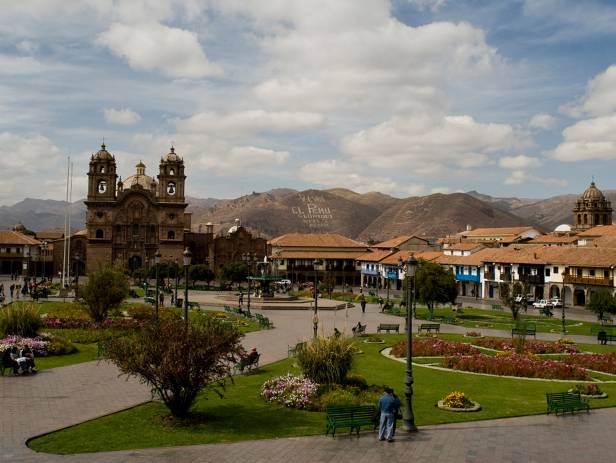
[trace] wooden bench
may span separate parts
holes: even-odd
[[[150,297],[146,296],[145,298],[144,296],[144,302],[147,304],[155,305],[156,303],[156,301],[154,297]]]
[[[337,428],[349,428],[349,435],[355,430],[358,436],[361,426],[372,426],[373,430],[377,427],[378,423],[376,419],[376,408],[372,405],[362,405],[358,406],[331,406],[326,408],[326,435],[331,433],[334,438]]]
[[[432,332],[440,333],[440,324],[436,323],[429,323],[425,324],[420,324],[418,327],[418,333],[425,331],[429,333]]]
[[[492,310],[496,310],[501,311],[503,310],[502,306],[498,304],[492,304],[491,306]]]
[[[533,324],[526,324],[528,325],[514,326],[511,331],[512,335],[512,337],[515,335],[522,336],[532,336],[536,338],[536,326]]]
[[[585,399],[581,397],[580,392],[574,392],[546,393],[547,407],[547,412],[548,414],[552,412],[558,414],[559,411],[569,411],[573,412],[579,410],[586,410],[588,413],[590,408],[588,403]]]
[[[361,325],[361,323],[357,323],[359,324],[352,328],[353,335],[355,336],[359,336],[366,333],[367,324]]]
[[[380,333],[381,331],[385,331],[389,334],[390,331],[394,331],[399,334],[399,324],[383,324],[383,323],[378,325],[377,329],[377,333]]]
[[[601,331],[597,333],[597,338],[600,343],[601,344],[605,345],[609,342],[611,342],[616,341],[616,335],[611,333],[612,332],[605,331]]]
[[[294,346],[288,346],[288,357],[292,357],[296,356],[299,351],[305,348],[307,343],[305,342],[301,342],[299,343],[298,343]]]

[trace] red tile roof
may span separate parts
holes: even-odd
[[[268,244],[273,246],[288,247],[331,247],[360,248],[367,249],[369,246],[338,234],[315,234],[289,233],[270,240]]]

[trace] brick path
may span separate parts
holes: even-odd
[[[292,460],[296,463],[309,462],[353,462],[408,461],[431,462],[488,461],[595,462],[610,461],[612,431],[616,425],[616,409],[596,410],[589,415],[583,414],[556,418],[552,416],[527,417],[424,428],[412,437],[400,435],[398,441],[392,444],[377,443],[373,434],[364,434],[359,439],[314,437],[267,440],[263,441],[66,456],[54,456],[32,452],[24,445],[27,438],[81,422],[149,400],[150,396],[147,388],[133,380],[118,379],[115,367],[105,362],[92,362],[40,372],[36,375],[18,378],[0,377],[0,462],[175,462],[272,462]],[[265,314],[274,321],[276,329],[246,334],[244,344],[246,348],[257,347],[262,354],[262,362],[267,363],[287,357],[287,346],[312,336],[312,313],[300,311],[269,311]],[[366,315],[358,307],[338,312],[320,312],[320,332],[331,333],[334,327],[347,332],[359,321],[366,323],[372,332],[380,322],[404,323],[402,318],[381,314],[377,305],[368,305]],[[465,333],[466,328],[442,324],[443,331]],[[504,335],[502,331],[481,329],[484,334]],[[538,338],[556,339],[558,334],[538,334]],[[574,337],[581,341],[590,341],[589,337]]]

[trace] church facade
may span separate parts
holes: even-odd
[[[612,211],[611,202],[605,198],[604,194],[598,189],[593,180],[591,184],[578,199],[573,210],[573,229],[576,231],[584,231],[599,225],[612,225]]]
[[[120,264],[131,270],[152,265],[156,252],[160,252],[162,261],[181,261],[184,248],[185,235],[191,228],[191,215],[186,212],[184,163],[173,147],[160,161],[156,179],[145,174],[146,166],[140,162],[136,167],[136,173],[123,181],[118,177],[115,157],[106,148],[104,143],[98,152],[91,156],[88,173],[88,193],[86,203],[87,273],[107,264]]]

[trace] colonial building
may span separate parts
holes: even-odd
[[[577,201],[573,210],[574,218],[573,222],[577,231],[583,231],[599,225],[612,225],[612,211],[611,202],[605,198],[602,192],[598,189],[593,181]]]
[[[40,242],[32,237],[24,233],[25,229],[22,224],[13,230],[0,230],[0,274],[23,275],[40,275],[38,268],[40,253]]]
[[[184,163],[181,157],[176,154],[173,147],[160,161],[157,179],[146,175],[146,166],[140,162],[136,167],[136,173],[125,180],[118,179],[115,157],[109,152],[103,144],[98,152],[92,155],[89,163],[86,223],[87,249],[86,261],[88,273],[105,264],[118,263],[132,269],[150,265],[158,250],[162,256],[162,260],[181,260],[184,247],[184,232],[190,229],[190,215],[186,212]]]

